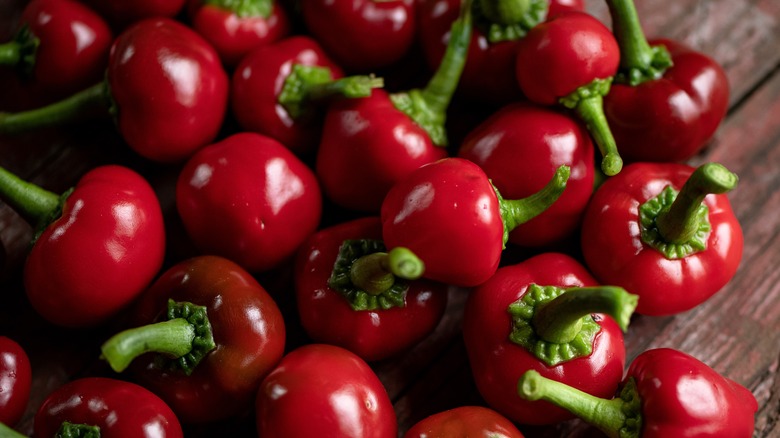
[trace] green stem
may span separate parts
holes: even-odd
[[[0,65],[11,66],[15,66],[21,61],[22,55],[20,44],[14,41],[10,41],[0,45]]]
[[[4,168],[0,167],[0,197],[5,202],[29,223],[34,227],[40,227],[46,225],[52,217],[60,210],[61,200],[61,196],[46,190],[36,185],[21,179]]]
[[[0,437],[7,438],[27,438],[27,436],[20,433],[8,426],[0,422]]]
[[[539,215],[550,207],[562,194],[566,186],[570,173],[570,167],[566,165],[562,165],[557,168],[555,173],[549,182],[539,191],[525,198],[510,200],[504,199],[496,189],[499,202],[500,209],[504,226],[504,245],[508,240],[508,234],[515,228]]]
[[[611,286],[587,287],[569,288],[562,294],[537,309],[532,318],[532,324],[537,335],[545,341],[555,343],[564,343],[572,341],[581,329],[583,318],[593,313],[600,313],[610,315],[617,322],[621,329],[625,332],[638,301],[638,296],[629,293],[621,287]]]
[[[525,15],[528,11],[531,5],[531,0],[476,0],[482,12],[487,19],[494,23],[503,24],[513,24],[518,22],[523,19]]]
[[[0,113],[0,134],[11,134],[28,131],[33,129],[60,126],[72,122],[82,120],[90,116],[97,110],[102,111],[108,114],[112,104],[109,96],[108,85],[105,80],[97,84],[60,101],[40,108],[14,113]]]
[[[313,100],[320,100],[336,96],[351,98],[366,97],[371,95],[373,89],[384,87],[384,79],[370,75],[355,75],[335,80],[320,84],[312,84],[307,91],[309,98]]]
[[[697,212],[708,194],[721,194],[729,191],[736,187],[738,180],[737,176],[719,163],[707,163],[698,167],[685,183],[668,210],[662,211],[656,219],[656,226],[661,238],[665,241],[671,243],[681,243],[689,241],[699,228],[701,217]]]
[[[241,18],[248,17],[257,17],[268,18],[271,14],[273,10],[274,4],[273,0],[203,0],[203,4],[207,5],[211,5],[223,10],[231,11],[237,16]]]
[[[100,438],[101,434],[100,431],[100,427],[94,425],[84,424],[77,424],[64,421],[54,437],[55,438]]]
[[[396,282],[396,277],[411,280],[419,278],[424,273],[424,263],[410,250],[403,247],[397,247],[388,252],[377,252],[362,256],[353,262],[350,268],[350,280],[354,286],[372,295],[379,295],[391,288]]]
[[[423,261],[407,248],[403,247],[395,247],[389,251],[387,259],[387,268],[396,276],[404,279],[411,280],[418,279],[423,275],[425,268]]]

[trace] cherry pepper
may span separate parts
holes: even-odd
[[[145,388],[134,383],[106,377],[85,377],[65,383],[50,393],[39,408],[34,419],[34,437],[122,437],[175,438],[183,437],[183,432],[179,421],[169,406],[157,396]]]
[[[403,438],[453,437],[457,436],[470,437],[523,438],[524,436],[511,421],[494,410],[481,406],[461,406],[449,410],[436,413],[416,423],[404,434]]]
[[[422,165],[447,157],[447,138],[445,124],[447,109],[455,91],[464,65],[471,33],[471,0],[463,0],[460,18],[453,23],[447,52],[437,70],[424,88],[389,94],[383,90],[375,90],[370,97],[335,101],[328,108],[315,163],[315,171],[322,185],[325,196],[335,204],[350,210],[377,213],[383,198],[395,183]]]
[[[490,279],[474,290],[467,300],[463,322],[463,335],[472,371],[478,390],[489,406],[516,422],[524,424],[551,424],[573,418],[573,414],[549,404],[526,401],[517,397],[515,383],[526,370],[532,369],[549,378],[566,383],[590,394],[603,397],[611,396],[622,379],[626,354],[621,330],[625,331],[637,303],[637,297],[618,287],[600,286],[583,265],[571,257],[562,253],[546,252],[513,265],[502,266]]]
[[[20,20],[20,26],[13,40],[0,45],[0,65],[16,67],[27,80],[22,82],[32,87],[31,92],[48,95],[41,98],[50,101],[64,97],[81,90],[101,80],[106,68],[110,49],[114,36],[108,24],[99,14],[77,0],[32,0],[24,7]]]
[[[425,280],[408,280],[422,273],[419,259],[400,248],[388,253],[381,239],[382,232],[380,218],[371,216],[343,222],[323,229],[314,234],[299,249],[295,266],[295,283],[297,310],[304,329],[314,341],[341,346],[370,362],[394,357],[416,344],[433,331],[443,316],[447,301],[448,287],[443,284]]]
[[[19,421],[24,413],[30,397],[32,377],[32,371],[29,358],[23,347],[13,339],[6,336],[0,336],[0,436],[3,436],[3,426],[12,427]]]
[[[658,348],[645,351],[637,356],[630,365],[616,397],[610,400],[595,397],[555,381],[546,379],[534,371],[529,371],[518,381],[517,388],[521,397],[531,400],[545,400],[569,410],[587,422],[597,427],[611,438],[659,438],[674,437],[695,438],[718,437],[748,438],[753,436],[755,416],[758,406],[756,399],[748,389],[719,373],[693,356],[671,348]]]
[[[225,65],[230,68],[234,68],[245,54],[257,47],[275,42],[291,33],[291,24],[288,14],[279,0],[256,0],[236,2],[232,0],[189,0],[187,4],[187,14],[192,27],[212,44]]]
[[[258,437],[311,437],[336,438],[397,438],[397,421],[393,406],[383,385],[369,365],[358,356],[340,347],[317,343],[304,345],[286,354],[279,364],[263,381],[258,391],[255,405]]]
[[[516,227],[509,235],[509,243],[527,247],[550,247],[560,243],[574,235],[579,229],[582,217],[594,188],[594,150],[589,134],[576,119],[558,109],[524,102],[505,105],[467,134],[457,153],[459,157],[471,160],[481,167],[502,196],[513,199],[529,196],[542,188],[546,181],[550,180],[560,165],[568,165],[571,171],[564,191],[556,202],[536,217]]]
[[[143,177],[131,169],[117,165],[103,165],[95,168],[83,175],[74,188],[58,195],[25,181],[0,167],[0,197],[35,228],[35,236],[24,266],[24,286],[29,301],[38,314],[53,324],[68,327],[88,327],[102,324],[128,305],[148,286],[161,268],[165,253],[165,232],[161,207],[154,190]]]
[[[322,198],[318,183],[312,170],[279,142],[271,138],[259,134],[243,132],[232,135],[197,152],[185,165],[179,174],[176,189],[176,202],[177,210],[189,237],[202,252],[221,255],[234,261],[246,269],[255,273],[272,269],[293,256],[298,247],[317,229],[322,213]]]
[[[532,28],[517,44],[516,77],[521,90],[530,101],[544,105],[561,105],[574,111],[590,132],[602,156],[601,169],[606,176],[613,176],[621,171],[622,161],[603,110],[603,98],[609,91],[612,80],[618,69],[620,54],[618,44],[610,30],[596,18],[586,12],[576,11],[567,11],[554,16]]]
[[[37,109],[15,113],[0,113],[0,135],[62,124],[101,114],[111,114],[121,135],[130,148],[143,157],[158,162],[180,162],[214,139],[222,126],[228,99],[228,77],[214,49],[198,34],[186,25],[169,18],[152,18],[135,23],[120,34],[113,43],[104,80],[65,99]]]
[[[217,256],[198,256],[178,263],[165,271],[140,298],[130,316],[130,328],[111,337],[101,347],[102,357],[119,373],[129,366],[135,379],[167,402],[183,423],[210,422],[235,416],[250,405],[259,384],[283,356],[285,341],[285,326],[280,310],[270,295],[249,273],[233,262]]]
[[[323,114],[317,105],[335,96],[362,97],[371,95],[372,89],[383,85],[381,79],[365,76],[344,77],[342,69],[327,55],[317,40],[305,35],[296,35],[252,50],[243,58],[232,75],[230,87],[232,112],[243,129],[273,137],[300,156],[310,155],[316,148],[321,135]]]
[[[729,86],[727,74],[716,61],[704,54],[693,50],[678,41],[666,39],[658,39],[648,42],[643,34],[635,6],[631,0],[608,0],[614,30],[621,52],[620,69],[610,92],[604,99],[604,109],[621,155],[628,162],[642,161],[683,162],[696,155],[713,135],[726,114],[729,98]]]
[[[595,276],[604,283],[621,286],[640,297],[637,313],[648,315],[670,315],[686,311],[705,301],[727,284],[736,272],[742,256],[743,236],[740,225],[732,210],[726,193],[737,185],[737,176],[718,163],[706,163],[695,169],[687,164],[669,163],[631,163],[618,178],[610,178],[596,191],[586,211],[581,230],[581,246],[585,262]]]
[[[406,247],[424,262],[424,278],[456,286],[469,287],[478,285],[489,279],[498,267],[502,252],[512,229],[538,215],[557,200],[565,189],[570,170],[567,166],[560,166],[553,177],[543,189],[525,198],[514,200],[505,200],[491,183],[484,171],[476,164],[463,158],[448,157],[421,167],[394,185],[385,198],[381,208],[382,233],[386,248]]]

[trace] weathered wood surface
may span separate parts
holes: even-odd
[[[780,15],[780,3],[775,0],[689,0],[663,1],[635,0],[646,34],[678,39],[711,56],[723,65],[731,82],[730,112],[708,148],[691,162],[719,161],[740,176],[739,187],[729,195],[744,230],[746,244],[742,264],[734,280],[704,305],[678,316],[658,318],[635,316],[626,338],[629,360],[645,349],[663,346],[677,348],[690,353],[751,390],[759,401],[755,437],[780,436],[780,225]],[[50,391],[73,377],[108,373],[104,365],[97,360],[97,349],[107,330],[64,330],[49,325],[36,316],[25,300],[21,278],[22,264],[33,230],[5,205],[0,203],[0,237],[7,256],[0,272],[0,334],[15,338],[29,351],[34,369],[34,387],[27,414],[18,429],[31,434],[33,412]],[[168,264],[192,253],[176,221],[172,195],[177,167],[147,164],[127,151],[109,123],[96,123],[0,139],[0,165],[57,193],[69,187],[88,169],[98,164],[117,162],[130,165],[149,177],[158,193],[169,220],[170,239]],[[401,432],[425,416],[458,405],[483,403],[473,385],[460,332],[461,314],[468,291],[452,290],[448,312],[435,334],[400,359],[373,365],[395,404]],[[600,436],[598,432],[577,420],[552,427],[522,427],[528,437],[569,437]],[[292,312],[287,271],[261,277],[278,298],[283,311]],[[0,37],[6,37],[24,1],[0,0]],[[603,1],[587,0],[587,9],[606,22],[610,22]],[[251,416],[229,425],[233,432],[252,434]],[[289,346],[307,342],[293,321]]]

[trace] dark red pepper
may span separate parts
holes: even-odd
[[[351,351],[367,361],[377,361],[396,356],[419,342],[433,331],[443,316],[447,301],[447,285],[424,280],[406,280],[395,275],[393,271],[399,269],[390,265],[404,265],[402,275],[408,276],[409,270],[422,272],[415,267],[417,260],[400,253],[388,253],[382,241],[381,223],[378,217],[367,217],[340,223],[321,230],[311,236],[298,252],[295,274],[296,303],[301,323],[311,339],[318,342],[341,346]]]
[[[567,165],[571,171],[564,191],[556,202],[536,217],[516,227],[509,235],[509,243],[528,247],[551,247],[573,236],[579,229],[583,213],[593,191],[594,183],[594,150],[589,134],[577,120],[557,109],[526,103],[508,104],[497,111],[468,134],[458,150],[458,156],[473,161],[482,168],[498,191],[506,198],[517,199],[529,196],[538,191],[552,178],[559,166]]]
[[[543,189],[528,197],[517,200],[505,200],[490,182],[486,174],[477,164],[462,158],[450,157],[422,166],[394,185],[385,198],[381,210],[384,242],[387,248],[404,247],[410,250],[423,261],[425,268],[423,277],[453,285],[467,287],[479,285],[490,278],[498,267],[502,252],[512,229],[538,215],[556,201],[565,188],[569,173],[569,167],[561,166]]]
[[[585,123],[602,155],[601,168],[603,173],[609,176],[617,174],[623,165],[603,111],[603,98],[609,91],[612,80],[618,69],[620,54],[617,42],[609,29],[596,18],[586,12],[568,11],[554,16],[532,28],[517,44],[516,71],[517,80],[522,91],[529,100],[544,105],[562,105],[574,111]]]
[[[139,299],[130,316],[130,328],[111,337],[101,347],[103,357],[118,373],[129,366],[135,379],[167,402],[182,422],[189,423],[209,422],[236,416],[250,405],[260,382],[280,360],[284,352],[286,331],[282,314],[273,299],[251,275],[238,265],[224,258],[213,256],[198,256],[178,263],[165,271]]]
[[[24,267],[24,283],[27,296],[32,306],[43,318],[56,325],[71,327],[88,327],[103,323],[127,306],[149,285],[162,266],[166,247],[163,217],[159,201],[152,187],[141,175],[126,167],[115,165],[98,166],[83,175],[75,187],[61,196],[22,180],[0,167],[0,196],[34,227],[36,234]]]
[[[269,271],[293,256],[298,247],[317,229],[322,212],[322,198],[318,183],[312,170],[283,145],[272,138],[253,133],[236,133],[199,151],[185,164],[179,175],[176,188],[176,202],[177,210],[189,237],[202,252],[220,255],[232,260],[251,272]]]
[[[607,398],[614,393],[623,376],[626,355],[621,330],[625,331],[637,302],[637,297],[620,288],[599,285],[584,266],[568,255],[549,252],[535,256],[513,265],[503,266],[487,281],[474,290],[466,303],[463,324],[463,334],[471,368],[478,390],[489,406],[516,422],[524,424],[551,424],[573,418],[568,411],[543,403],[530,402],[517,397],[515,382],[525,371],[532,369],[549,378],[563,382],[593,395]]]
[[[30,396],[32,377],[32,371],[29,358],[23,347],[16,341],[6,336],[0,336],[0,435],[3,435],[2,425],[13,427],[20,420],[26,409]]]
[[[743,242],[742,230],[725,193],[737,186],[737,176],[718,163],[707,163],[695,169],[689,165],[674,163],[634,163],[627,166],[618,178],[613,177],[604,182],[595,193],[586,211],[581,230],[582,253],[587,266],[602,283],[617,285],[640,296],[637,313],[649,315],[669,315],[686,311],[705,301],[727,284],[737,270],[742,256]]]
[[[287,353],[276,368],[264,379],[257,393],[256,405],[256,419],[258,436],[269,437],[298,437],[315,436],[322,437],[397,438],[397,422],[393,406],[383,385],[369,365],[358,356],[340,347],[323,344],[307,344]]]
[[[510,420],[493,410],[482,406],[461,406],[431,415],[413,425],[402,437],[407,438],[452,437],[458,436],[471,437],[521,438],[525,437]]]
[[[122,30],[131,25],[148,18],[176,18],[183,10],[185,6],[186,0],[83,0],[107,19],[116,28]]]
[[[189,0],[187,6],[187,14],[192,27],[213,45],[225,65],[229,67],[235,67],[244,56],[254,48],[272,43],[290,34],[292,30],[292,26],[286,10],[279,0],[258,0],[237,2],[230,0]]]
[[[701,361],[683,352],[668,348],[659,348],[646,351],[638,355],[630,365],[616,397],[610,400],[597,398],[543,377],[532,371],[527,372],[518,382],[518,391],[521,397],[531,400],[545,400],[570,410],[587,422],[599,428],[609,437],[634,438],[663,438],[674,437],[695,438],[716,437],[749,438],[753,436],[755,417],[758,406],[756,399],[748,389],[736,382],[722,375]]]
[[[729,101],[729,86],[727,74],[715,60],[676,41],[667,39],[645,40],[633,1],[629,0],[608,0],[613,27],[621,52],[620,70],[610,91],[604,98],[604,110],[621,155],[626,162],[648,161],[663,162],[680,162],[688,160],[702,150],[713,135],[726,114]]]
[[[125,30],[115,40],[112,46],[105,80],[58,102],[38,109],[16,113],[0,113],[0,135],[62,124],[99,115],[113,115],[119,131],[126,143],[142,157],[159,162],[180,162],[214,140],[222,126],[228,102],[228,77],[216,52],[200,35],[184,24],[169,18],[153,18],[138,22]]]
[[[252,50],[241,60],[231,78],[231,109],[240,126],[245,130],[269,136],[277,140],[301,157],[307,155],[315,150],[320,139],[324,114],[317,105],[332,96],[362,97],[370,95],[373,88],[382,85],[381,80],[366,76],[344,77],[342,69],[326,54],[317,40],[305,35],[296,35]]]
[[[157,396],[145,388],[134,383],[111,378],[99,377],[85,377],[66,383],[50,393],[39,408],[34,419],[34,436],[39,437],[69,436],[141,437],[178,438],[183,436],[182,428],[177,418],[169,406]]]

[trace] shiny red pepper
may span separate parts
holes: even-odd
[[[49,394],[39,408],[34,419],[34,437],[72,436],[139,437],[177,438],[183,437],[182,428],[177,418],[169,406],[157,396],[145,388],[134,383],[111,378],[99,377],[85,377],[65,383]]]
[[[260,0],[237,2],[230,0],[188,0],[187,14],[192,27],[213,45],[225,65],[231,68],[235,67],[242,58],[254,48],[274,42],[290,34],[292,30],[292,26],[286,10],[279,0]]]
[[[322,213],[322,198],[318,183],[312,170],[283,145],[269,137],[246,132],[234,134],[204,148],[187,161],[179,174],[176,189],[176,202],[177,210],[189,237],[202,252],[220,255],[232,260],[251,272],[266,271],[276,267],[293,256],[298,247],[317,229]]]
[[[581,230],[582,253],[587,266],[602,283],[621,286],[640,297],[637,313],[649,315],[668,315],[687,311],[704,302],[724,286],[736,273],[742,256],[743,244],[742,230],[725,193],[736,186],[738,177],[717,163],[707,163],[695,169],[689,165],[674,163],[632,163],[619,176],[608,179],[595,193],[586,211]]]
[[[333,58],[349,72],[369,73],[389,66],[401,60],[411,49],[416,37],[416,25],[415,0],[385,0],[381,1],[369,0],[307,0],[300,3],[300,14],[306,30],[318,41]]]
[[[478,390],[489,406],[516,422],[523,424],[551,424],[573,418],[568,411],[543,403],[530,402],[517,397],[515,382],[525,371],[532,369],[549,378],[566,383],[590,394],[602,397],[611,397],[622,379],[626,357],[621,330],[625,331],[637,302],[637,297],[620,288],[600,286],[583,265],[567,254],[547,252],[515,264],[502,267],[487,281],[474,290],[466,303],[463,324],[463,334],[471,368]]]
[[[284,352],[286,331],[281,312],[270,295],[247,271],[229,260],[214,256],[198,256],[178,263],[165,271],[139,299],[128,320],[130,328],[111,337],[101,347],[103,357],[115,371],[121,372],[128,367],[137,381],[165,400],[183,423],[203,423],[237,416],[250,405],[260,382],[280,360]]]
[[[620,58],[620,51],[616,40],[608,28],[596,18],[587,13],[578,11],[567,11],[552,17],[534,27],[517,43],[516,75],[520,88],[530,101],[545,105],[562,105],[573,110],[585,123],[602,155],[601,168],[603,173],[610,177],[620,171],[622,164],[614,139],[603,112],[603,98],[609,91],[612,80],[617,71]]]
[[[76,120],[111,114],[115,117],[117,128],[127,145],[142,157],[159,162],[180,162],[192,155],[196,150],[212,142],[221,129],[227,108],[229,80],[220,60],[212,46],[187,25],[169,18],[151,18],[134,24],[119,35],[112,45],[105,80],[60,101],[38,109],[16,113],[0,113],[0,135],[67,123]]]
[[[18,32],[13,40],[0,45],[0,65],[10,66],[20,71],[24,77],[23,83],[48,103],[77,92],[102,80],[108,62],[109,50],[114,39],[113,33],[107,22],[97,13],[79,1],[73,0],[32,0],[23,9]]]
[[[527,103],[516,103],[504,106],[467,134],[458,151],[458,156],[475,162],[482,168],[498,191],[506,198],[515,199],[526,197],[542,189],[545,183],[551,179],[560,165],[568,165],[571,172],[564,191],[556,202],[536,217],[516,227],[509,235],[509,243],[527,247],[552,247],[573,236],[579,230],[581,219],[594,188],[594,150],[589,134],[577,120],[559,110]]]
[[[20,420],[26,409],[30,396],[32,377],[32,371],[29,357],[23,347],[13,339],[6,336],[0,336],[0,435],[2,435],[2,424],[12,428]]]
[[[597,398],[554,381],[550,381],[529,370],[517,384],[520,396],[532,400],[545,400],[570,410],[587,422],[602,430],[609,437],[634,438],[666,438],[670,437],[693,438],[717,437],[748,438],[753,437],[755,417],[758,406],[756,399],[747,388],[724,376],[696,358],[685,353],[671,348],[658,348],[645,351],[637,356],[630,365],[616,397],[610,400]]]
[[[323,344],[307,344],[287,353],[276,368],[264,379],[257,393],[256,405],[256,418],[258,437],[310,437],[397,438],[397,422],[393,406],[383,385],[369,365],[356,355],[340,347]]]
[[[413,425],[402,437],[407,438],[452,437],[458,436],[471,437],[521,438],[525,437],[510,420],[493,410],[482,406],[461,406],[431,415]]]
[[[702,150],[713,135],[726,114],[729,101],[729,83],[725,71],[715,60],[676,41],[667,39],[645,40],[633,1],[629,0],[608,0],[613,27],[621,52],[621,63],[619,73],[604,101],[604,110],[621,155],[626,162],[648,161],[663,162],[680,162],[688,160]]]
[[[163,217],[159,201],[152,187],[141,175],[126,167],[115,165],[107,165],[94,168],[82,176],[75,188],[61,196],[21,180],[0,167],[0,196],[36,229],[35,240],[24,265],[24,283],[27,296],[32,306],[43,318],[56,325],[70,327],[87,327],[102,324],[130,304],[151,282],[162,266],[166,247]]]
[[[528,197],[516,200],[504,200],[478,165],[464,158],[448,157],[421,167],[394,185],[385,198],[381,210],[383,238],[387,248],[404,247],[412,251],[425,265],[425,278],[457,286],[469,287],[478,285],[489,279],[498,267],[502,252],[512,229],[538,215],[556,201],[565,188],[569,173],[569,167],[561,166],[543,189]]]
[[[314,341],[341,346],[351,351],[367,361],[377,361],[397,356],[419,342],[434,330],[444,314],[448,290],[446,285],[424,280],[406,280],[393,274],[403,264],[401,275],[408,276],[410,269],[416,268],[416,260],[398,252],[388,254],[382,240],[381,222],[377,216],[346,221],[321,230],[311,236],[298,252],[294,275],[298,315],[305,330]]]

